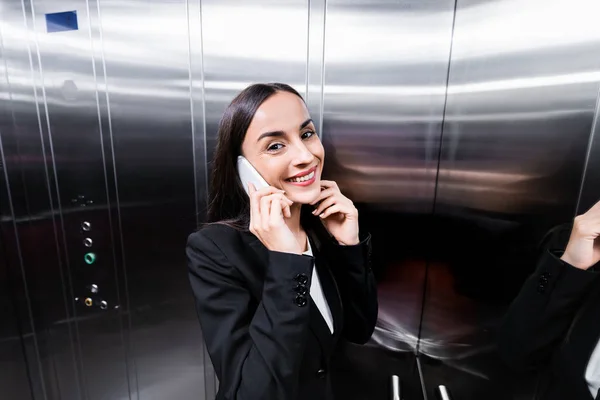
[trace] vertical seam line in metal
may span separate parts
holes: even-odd
[[[323,11],[323,30],[322,32],[323,36],[322,45],[321,70],[321,83],[320,112],[320,126],[318,127],[321,140],[323,140],[324,130],[323,132],[324,118],[324,95],[325,73],[325,62],[326,40],[326,28],[327,6],[327,0],[324,0]]]
[[[424,377],[420,360],[420,358],[417,353],[415,359],[417,366],[422,391],[424,400],[428,400],[427,390],[426,389]]]
[[[54,219],[54,210],[52,198],[52,193],[50,185],[50,178],[47,165],[45,147],[43,137],[43,130],[35,81],[34,74],[34,70],[32,52],[30,44],[30,30],[27,21],[27,14],[24,0],[21,0],[21,5],[23,16],[24,25],[27,32],[27,42],[28,54],[30,65],[30,72],[38,122],[38,127],[40,135],[40,139],[42,148],[42,156],[44,161],[44,165],[47,187],[55,237],[55,245],[59,256],[58,260],[62,284],[64,289],[64,280],[62,270],[62,264],[60,258],[60,246],[58,242],[57,229]],[[29,312],[35,351],[38,358],[38,365],[44,398],[47,399],[44,375],[41,367],[39,351],[33,318],[31,314],[30,298],[26,280],[25,280],[24,289]],[[31,4],[32,11],[33,13],[33,4]],[[23,269],[22,274],[26,273]],[[72,339],[70,344],[73,344]],[[22,276],[25,279],[25,275]]]
[[[307,105],[309,101],[309,81],[310,59],[310,48],[311,28],[310,30],[311,22],[311,0],[308,0],[307,24],[307,43],[306,60],[305,83],[305,101]]]
[[[128,321],[127,342],[129,344],[128,349],[132,348],[131,342],[132,324],[131,317],[132,311],[130,307],[130,299],[128,291],[128,283],[126,261],[124,237],[123,235],[121,209],[115,151],[110,102],[110,96],[107,70],[103,36],[102,12],[101,11],[100,0],[97,3],[98,21],[102,64],[105,82],[107,114],[112,162],[113,166],[113,176],[115,188],[115,200],[117,209],[117,213],[119,236],[121,247],[121,253],[126,302]],[[131,355],[131,362],[134,370],[135,386],[136,396],[139,400],[139,393],[138,376],[136,360],[134,355]]]
[[[195,135],[196,131],[195,127],[193,89],[193,71],[192,58],[190,21],[189,0],[185,0],[185,5],[187,25],[188,39],[188,70],[189,90],[190,112],[191,131],[192,139],[192,148],[193,170],[194,189],[195,211],[196,226],[199,226],[199,206],[198,208],[199,200],[198,192],[197,171],[196,146],[196,140]]]
[[[452,57],[457,9],[457,4],[458,0],[454,0],[453,15],[450,36],[450,42],[448,58],[448,64],[446,74],[446,81],[444,97],[444,103],[442,113],[442,117],[437,162],[433,201],[431,213],[432,218],[435,215],[437,199],[441,161],[446,113],[448,99],[449,77],[450,79]],[[429,274],[429,260],[427,260],[423,285],[421,305],[421,309],[416,347],[415,348],[415,357],[418,359],[420,351],[421,338],[426,304],[428,284]],[[424,377],[419,368],[420,377],[424,399],[427,400],[427,395]],[[420,363],[417,365],[420,367]]]
[[[0,169],[4,170],[5,183],[10,214],[12,218],[17,254],[24,286],[26,285],[25,276],[25,271],[20,242],[18,234],[18,230],[14,208],[12,201],[12,195],[8,172],[8,167],[6,163],[6,158],[4,152],[2,138],[2,132],[0,129]],[[25,345],[23,339],[23,331],[21,326],[18,326],[21,348],[25,362],[27,379],[30,386],[29,388],[32,400],[35,399],[33,379],[29,366]],[[6,81],[9,103],[13,102],[8,72],[8,67],[4,50],[2,26],[0,23],[0,57],[3,61],[4,67],[4,77]],[[19,323],[20,317],[16,306],[13,301],[17,323]],[[11,105],[11,113],[14,126],[15,123],[14,108]],[[60,388],[58,387],[59,397],[60,395]],[[17,134],[16,129],[14,134]]]
[[[205,202],[206,208],[208,207],[209,195],[209,186],[208,169],[209,161],[207,157],[207,126],[206,121],[207,117],[206,112],[206,95],[204,66],[204,38],[203,9],[202,0],[199,0],[200,32],[200,43],[201,57],[200,61],[201,65],[200,71],[201,75],[201,83],[202,115],[203,127],[204,155],[205,169],[204,167],[205,181]]]
[[[117,304],[121,304],[121,296],[119,280],[117,256],[115,247],[114,226],[112,218],[110,195],[107,166],[106,151],[104,144],[104,127],[102,123],[102,115],[100,105],[100,98],[98,84],[98,77],[96,67],[95,49],[92,29],[91,8],[90,10],[89,0],[86,0],[86,8],[88,19],[88,29],[90,44],[92,55],[92,69],[94,80],[94,86],[100,141],[103,169],[107,206],[107,213],[109,225],[109,234],[112,252],[117,300]],[[129,366],[129,352],[128,343],[125,338],[124,334],[123,313],[122,308],[119,308],[118,315],[121,341],[124,352],[126,376],[128,391],[131,395],[131,388]]]
[[[575,211],[575,215],[579,213],[585,212],[587,210],[580,210],[580,205],[583,194],[587,172],[595,137],[596,130],[598,127],[598,121],[600,118],[600,86],[599,88],[596,100],[595,109],[592,126],[589,137],[585,160],[582,177],[580,185],[576,207]]]
[[[32,21],[34,33],[34,40],[41,82],[41,87],[44,110],[46,117],[46,125],[48,136],[48,140],[54,179],[54,184],[56,192],[57,208],[62,234],[64,256],[65,264],[67,271],[67,278],[69,286],[70,299],[74,297],[67,243],[66,242],[66,234],[62,209],[56,164],[50,120],[45,87],[45,83],[39,43],[37,37],[35,11],[32,1],[31,4]],[[80,357],[79,358],[79,363],[81,367],[81,371],[85,371],[82,354],[81,343],[76,315],[76,310],[73,305],[73,319],[75,323],[75,328]],[[85,374],[82,374],[84,398],[88,398]],[[54,217],[54,209],[52,213]]]
[[[450,42],[447,71],[446,76],[446,83],[443,108],[438,152],[436,172],[436,177],[434,187],[434,192],[431,216],[435,215],[440,171],[444,130],[448,95],[449,79],[450,76],[455,24],[457,7],[457,0],[455,0],[454,3],[453,17],[450,38]],[[423,324],[428,282],[428,274],[429,264],[427,261],[424,283],[421,310],[417,340],[415,351],[418,354],[420,350],[420,343]]]
[[[28,294],[25,276],[25,271],[19,237],[17,224],[13,206],[10,186],[8,174],[6,165],[4,165],[4,176],[7,193],[9,209],[12,217],[16,248],[17,254],[19,261],[21,274],[24,282],[23,282],[26,298],[28,299]],[[26,366],[27,366],[26,371],[27,376],[30,386],[29,391],[30,389],[31,398],[35,399],[33,387],[34,387],[33,378],[30,371],[25,347],[23,340],[23,333],[21,328],[20,330],[20,341]],[[0,162],[4,162],[6,159],[4,153],[1,131],[0,134]],[[45,385],[42,376],[42,386],[44,394],[44,398],[48,398],[45,392]],[[35,344],[36,337],[34,328],[32,325],[32,331]],[[29,301],[27,299],[28,309],[31,317],[31,311],[29,305]],[[17,318],[19,317],[17,312]],[[38,360],[39,358],[39,352],[38,355]]]

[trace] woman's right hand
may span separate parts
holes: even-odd
[[[580,269],[586,270],[600,262],[600,202],[598,202],[586,213],[576,217],[568,244],[564,253],[561,259],[571,265]]]
[[[294,203],[284,195],[284,191],[271,186],[257,190],[253,184],[249,182],[250,212],[250,230],[263,244],[268,249],[272,251],[300,254],[302,253],[301,249],[294,235],[285,223],[284,216],[288,218],[291,216],[290,206]]]

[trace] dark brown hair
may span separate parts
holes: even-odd
[[[237,158],[241,153],[242,144],[249,126],[257,110],[264,101],[278,92],[288,92],[296,95],[302,99],[301,95],[289,85],[279,83],[253,84],[240,92],[227,107],[219,124],[217,144],[212,163],[209,193],[207,223],[223,223],[238,229],[247,230],[249,223],[249,198],[242,187],[237,170]]]

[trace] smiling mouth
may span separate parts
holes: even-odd
[[[316,171],[314,169],[313,171],[306,175],[299,177],[287,179],[288,182],[299,183],[308,181],[312,180],[315,176]]]

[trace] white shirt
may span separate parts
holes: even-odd
[[[585,378],[587,382],[589,389],[591,393],[594,398],[596,397],[600,389],[600,341],[599,341],[589,360],[586,371]]]
[[[310,289],[310,295],[313,300],[314,301],[332,333],[333,333],[333,322],[331,312],[327,302],[325,298],[317,271],[315,266],[313,264],[313,270]],[[308,244],[308,250],[302,254],[306,255],[313,256],[310,241],[307,240]]]

